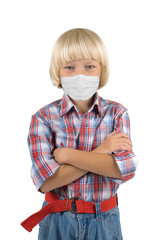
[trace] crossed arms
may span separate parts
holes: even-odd
[[[113,156],[110,152],[123,150],[132,151],[132,145],[130,140],[128,136],[124,133],[118,133],[114,135],[112,132],[108,137],[103,143],[91,152],[87,152],[75,149],[69,148],[59,148],[55,149],[53,154],[55,161],[62,165],[58,169],[54,174],[54,175],[45,180],[40,189],[41,192],[47,192],[59,187],[66,185],[81,177],[87,173],[87,172],[91,172],[105,176],[113,178],[121,179],[122,176],[118,166]]]

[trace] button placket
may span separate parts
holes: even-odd
[[[75,148],[75,140],[74,142],[75,138],[75,133],[73,127],[74,123],[73,122],[71,123],[68,115],[66,115],[68,114],[64,115],[64,121],[66,134],[67,136],[65,144],[66,147]]]
[[[84,146],[85,134],[86,130],[87,131],[86,127],[89,125],[86,123],[86,119],[87,115],[85,114],[84,114],[81,124],[80,132],[79,139],[79,144],[78,149],[83,151],[87,148]]]

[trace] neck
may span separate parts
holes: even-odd
[[[96,94],[95,93],[92,97],[86,100],[82,101],[77,101],[69,97],[70,99],[77,108],[79,111],[79,112],[83,113],[83,114],[87,112],[93,104],[95,99]]]

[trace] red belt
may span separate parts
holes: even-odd
[[[49,214],[51,213],[58,212],[69,211],[73,213],[96,213],[96,210],[95,203],[81,200],[78,200],[77,196],[69,199],[59,200],[60,197],[57,195],[51,192],[47,192],[45,195],[45,199],[48,203],[48,204],[44,206],[41,210],[35,213],[22,222],[21,224],[27,231],[31,232],[34,227],[45,217]],[[100,206],[101,212],[104,212],[109,210],[113,208],[117,205],[117,193],[114,197],[104,201],[100,202]],[[72,210],[72,201],[75,201],[76,207],[76,211]]]

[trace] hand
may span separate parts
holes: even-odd
[[[53,153],[53,155],[55,159],[55,161],[59,163],[59,164],[63,164],[67,162],[68,156],[70,153],[72,149],[70,148],[56,148]]]
[[[95,149],[92,151],[96,152],[109,154],[111,152],[115,151],[119,151],[123,150],[132,151],[132,145],[129,136],[124,133],[118,133],[114,135],[114,130],[103,143]]]

